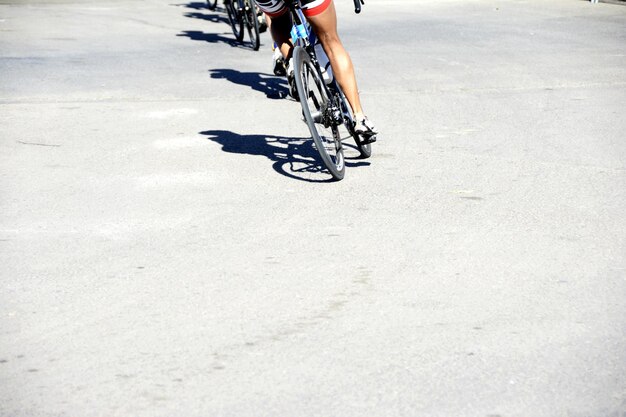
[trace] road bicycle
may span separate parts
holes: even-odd
[[[297,96],[301,104],[303,116],[322,160],[325,166],[335,180],[342,180],[345,174],[345,158],[342,144],[343,140],[339,127],[343,125],[349,134],[354,140],[362,158],[367,158],[371,156],[371,143],[366,143],[354,130],[355,123],[351,108],[344,94],[336,80],[323,70],[320,61],[329,62],[318,42],[315,33],[307,23],[298,0],[285,1],[290,9],[293,25],[291,36],[295,45],[293,56],[294,73]],[[355,13],[359,13],[364,0],[354,0],[355,8]]]
[[[253,50],[258,50],[260,46],[259,24],[258,15],[259,15],[257,7],[253,0],[224,0],[224,5],[226,9],[231,27],[232,27],[233,33],[238,42],[243,42],[244,34],[244,25],[247,29],[247,30]]]

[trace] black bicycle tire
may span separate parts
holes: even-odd
[[[217,5],[217,1],[219,0],[207,0],[207,7],[211,10],[215,10],[215,9]]]
[[[308,102],[309,92],[302,79],[302,70],[305,65],[314,70],[310,73],[315,79],[316,86],[323,85],[324,82],[319,73],[313,65],[310,56],[304,48],[297,46],[294,50],[293,54],[295,83],[305,121],[317,148],[323,163],[335,180],[339,180],[343,179],[345,174],[345,160],[337,126],[332,126],[331,130],[334,142],[338,149],[336,149],[337,155],[337,162],[334,161],[327,151],[307,103]],[[320,97],[327,105],[331,99],[326,95],[324,87],[318,89],[326,97]]]
[[[245,9],[244,15],[245,13],[244,20],[245,20],[251,44],[253,50],[258,51],[260,47],[260,39],[259,24],[257,10],[254,0],[245,0],[244,5],[249,7],[249,9]]]
[[[243,20],[238,12],[239,8],[239,0],[225,0],[225,6],[228,16],[232,31],[237,41],[242,42],[244,33],[243,30]],[[235,2],[238,5],[235,8]]]
[[[359,150],[361,158],[364,159],[370,158],[372,154],[371,143],[372,142],[366,143],[364,143],[362,138],[357,134],[355,133],[351,133],[356,143],[358,151]]]

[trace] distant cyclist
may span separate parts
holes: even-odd
[[[337,21],[336,12],[333,0],[299,0],[305,16],[315,32],[330,62],[333,73],[344,93],[353,111],[356,122],[354,131],[362,136],[366,143],[375,141],[378,132],[373,123],[364,115],[361,105],[353,64],[337,33]],[[292,24],[287,6],[284,1],[298,1],[296,0],[255,0],[260,9],[271,18],[270,30],[273,38],[283,56],[288,63],[287,68],[287,74],[290,84],[293,83],[293,66],[290,62],[294,47],[290,35]]]

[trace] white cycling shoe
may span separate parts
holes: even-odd
[[[379,133],[374,124],[366,117],[364,117],[355,121],[354,130],[358,135],[362,137],[364,144],[375,142],[377,140],[376,135]]]
[[[272,70],[274,75],[279,76],[284,76],[287,74],[284,57],[277,47],[274,51],[272,59]]]
[[[288,82],[289,94],[294,100],[299,101],[298,90],[297,92],[293,63],[293,59],[291,59],[287,67],[286,73]]]

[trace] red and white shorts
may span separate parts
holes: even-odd
[[[255,0],[259,8],[265,13],[271,17],[276,17],[281,15],[289,9],[282,0]],[[327,9],[333,1],[331,0],[301,0],[302,11],[306,17],[314,16],[321,13]]]

